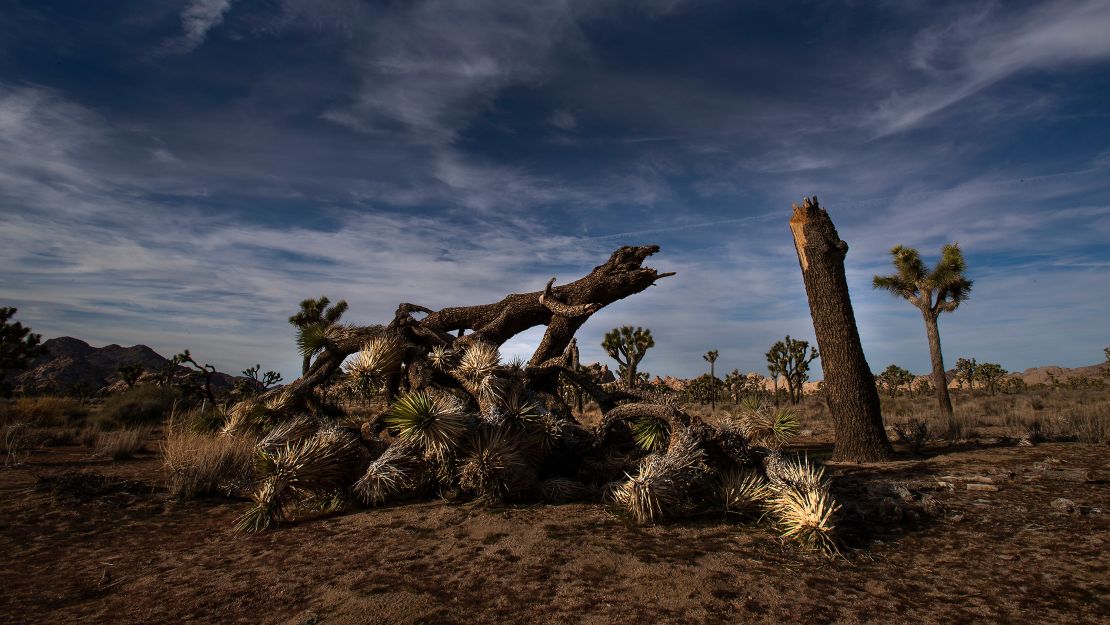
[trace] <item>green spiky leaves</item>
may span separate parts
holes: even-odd
[[[648,416],[634,420],[631,425],[631,429],[634,440],[639,447],[649,452],[659,451],[667,447],[671,431],[669,423],[664,419]]]
[[[432,397],[423,392],[410,392],[398,399],[393,405],[385,421],[388,426],[397,430],[398,436],[403,440],[411,441],[421,447],[428,458],[444,458],[451,451],[458,447],[467,432],[467,417],[454,400],[447,396]]]
[[[740,425],[744,432],[751,440],[776,449],[781,447],[790,441],[798,432],[799,424],[796,412],[788,408],[773,408],[762,405],[759,409],[744,413],[740,418]]]

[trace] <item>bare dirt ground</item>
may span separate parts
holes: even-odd
[[[379,509],[308,517],[262,535],[239,535],[230,528],[247,505],[237,501],[175,502],[165,495],[160,457],[150,450],[129,461],[95,460],[80,446],[37,449],[22,466],[0,469],[0,622],[5,623],[559,623],[1080,623],[1110,622],[1110,471],[1106,446],[1054,442],[1033,447],[977,445],[934,449],[881,466],[833,465],[845,534],[844,557],[828,559],[782,543],[766,527],[737,525],[712,517],[638,528],[602,504],[516,506],[493,509],[437,501],[405,503]],[[821,458],[830,445],[813,441],[797,449]],[[62,476],[77,471],[106,477],[68,482]],[[1052,503],[1063,496],[1078,509]]]

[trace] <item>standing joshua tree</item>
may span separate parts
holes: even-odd
[[[348,307],[346,300],[340,300],[333,305],[329,307],[330,299],[322,295],[319,299],[305,299],[300,304],[300,310],[289,318],[289,323],[297,328],[297,343],[303,359],[302,364],[302,375],[307,373],[313,356],[322,351],[326,342],[326,332],[328,328],[336,325]]]
[[[710,364],[710,372],[711,382],[716,382],[715,373],[715,363],[720,353],[716,350],[711,350],[704,354],[702,358]],[[715,409],[716,386],[712,386],[713,391],[710,395],[711,406]]]
[[[939,406],[944,415],[951,417],[953,410],[944,367],[937,321],[941,313],[955,311],[970,294],[973,282],[965,277],[966,263],[957,242],[943,246],[939,263],[929,272],[916,249],[898,245],[890,251],[897,273],[887,276],[874,276],[873,283],[874,288],[888,291],[911,302],[920,310],[925,322],[930,349],[933,380]]]
[[[637,378],[636,370],[649,348],[654,347],[654,341],[649,329],[638,327],[634,329],[629,325],[614,329],[605,335],[602,345],[608,355],[617,361],[620,366],[618,372],[622,377],[627,388],[634,389]]]

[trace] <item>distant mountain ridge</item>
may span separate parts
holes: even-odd
[[[14,377],[14,385],[30,392],[67,392],[79,384],[86,384],[95,391],[105,388],[119,381],[118,367],[126,365],[140,364],[146,372],[158,372],[171,365],[171,361],[144,344],[126,347],[114,344],[103,347],[94,347],[79,339],[67,336],[46,340],[42,345],[46,350],[44,354],[31,362],[25,371]],[[232,388],[239,377],[217,372],[212,379],[213,390],[218,391]],[[176,371],[183,374],[191,370],[179,365]]]

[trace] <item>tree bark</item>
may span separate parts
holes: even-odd
[[[575,332],[596,311],[613,302],[643,291],[660,279],[674,274],[643,266],[644,260],[659,250],[657,245],[622,247],[613,252],[608,260],[580,279],[560,287],[553,287],[554,279],[541,291],[510,295],[492,304],[445,308],[435,312],[414,304],[401,303],[388,326],[336,326],[333,337],[300,378],[283,387],[266,392],[254,400],[241,402],[232,409],[229,423],[234,424],[264,403],[274,415],[291,414],[310,406],[315,389],[329,380],[338,372],[345,358],[359,350],[370,338],[392,334],[409,346],[403,363],[409,365],[422,360],[434,345],[447,345],[460,352],[470,343],[481,341],[499,346],[517,334],[538,325],[547,325],[547,331],[528,365],[537,375],[537,391],[557,394],[557,376],[539,375],[556,368],[569,371],[569,347]],[[412,317],[415,312],[428,313],[422,320]],[[396,393],[396,380],[389,390]]]
[[[936,388],[936,394],[939,408],[945,417],[952,417],[953,409],[949,392],[947,379],[943,362],[937,319],[937,315],[930,311],[922,310],[926,327],[930,350],[933,383]]]
[[[836,438],[833,460],[867,462],[890,460],[894,453],[884,430],[878,392],[862,348],[845,277],[844,260],[848,247],[839,237],[826,211],[820,207],[815,197],[804,201],[802,206],[794,205],[790,224],[807,294],[816,337],[823,362],[826,400],[834,423]]]

